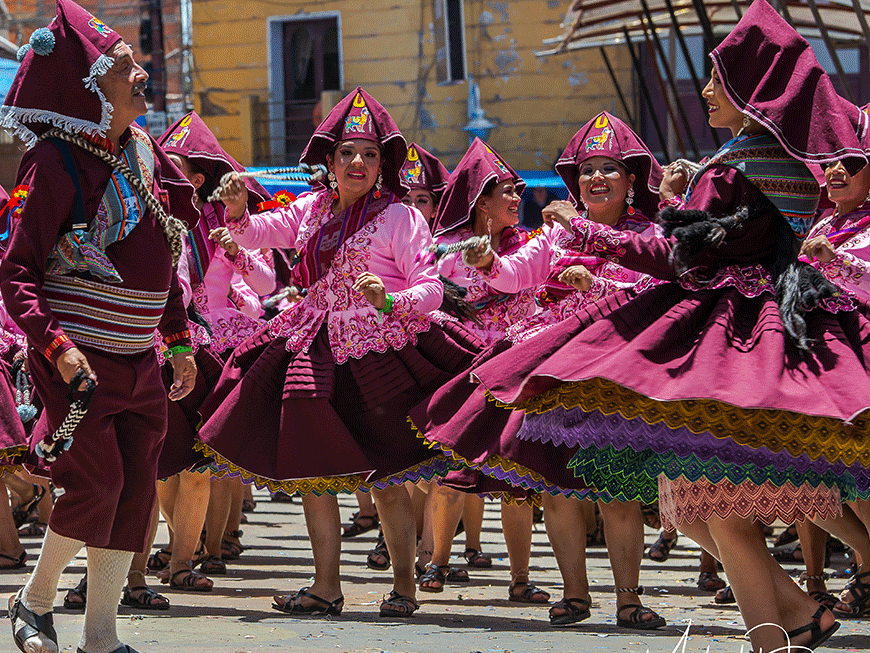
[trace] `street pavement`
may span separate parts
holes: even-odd
[[[686,653],[749,652],[737,606],[718,606],[696,587],[699,547],[683,537],[665,564],[644,560],[640,581],[646,588],[644,602],[668,620],[668,626],[658,631],[632,631],[616,627],[613,581],[604,547],[588,549],[588,568],[593,597],[592,618],[574,626],[559,629],[549,626],[546,607],[508,602],[509,567],[500,528],[498,504],[486,503],[483,538],[484,548],[495,560],[491,570],[471,570],[472,582],[450,586],[441,594],[417,593],[422,607],[410,620],[382,619],[377,616],[379,602],[390,589],[390,572],[371,571],[365,565],[366,553],[374,546],[376,531],[344,541],[342,574],[345,606],[341,617],[293,617],[270,608],[273,593],[287,594],[312,582],[313,567],[299,499],[291,504],[272,502],[264,492],[255,492],[257,507],[243,527],[246,550],[225,576],[212,576],[216,586],[210,593],[184,593],[162,588],[152,575],[148,581],[172,600],[169,611],[139,613],[120,607],[118,626],[120,638],[141,653],[185,653],[211,651],[241,653],[259,651],[385,653],[529,653],[543,651]],[[54,615],[61,651],[75,653],[81,630],[82,614],[63,610],[62,599],[66,589],[75,585],[86,567],[83,551],[62,577]],[[552,593],[554,601],[561,598],[560,578],[542,526],[537,524],[533,537],[531,581]],[[869,621],[844,621],[838,633],[820,650],[870,651]],[[9,597],[26,579],[32,563],[24,570],[0,574],[0,596]],[[353,496],[339,499],[345,523],[356,508]],[[8,630],[0,635],[0,652],[16,650]],[[24,540],[32,562],[38,556],[40,540]],[[829,590],[839,591],[845,581],[837,578],[829,582]],[[156,545],[167,542],[165,525],[161,525]],[[459,535],[453,552],[460,557],[465,543]],[[655,540],[657,532],[646,529],[647,547]],[[844,557],[835,555],[834,567],[845,567]],[[799,566],[787,567],[798,575]]]

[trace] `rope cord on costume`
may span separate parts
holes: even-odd
[[[310,165],[302,163],[298,166],[270,168],[258,171],[228,172],[222,176],[216,189],[208,198],[208,202],[219,201],[232,179],[256,178],[289,181],[299,181],[311,184],[326,177],[327,171],[326,167],[321,164]]]
[[[677,172],[681,172],[686,175],[687,180],[691,180],[695,175],[703,166],[701,164],[681,158],[670,163],[667,167],[672,169]]]
[[[70,411],[57,430],[51,437],[51,441],[47,444],[43,441],[38,443],[35,448],[35,453],[47,463],[52,463],[65,451],[69,449],[73,441],[73,432],[86,413],[96,388],[96,382],[86,376],[84,371],[80,369],[75,374],[69,384],[69,392],[67,397],[71,404]],[[73,399],[74,394],[84,380],[86,387],[82,397],[77,400]]]
[[[433,243],[426,247],[423,251],[429,253],[434,256],[434,260],[438,260],[448,254],[459,252],[464,252],[478,247],[485,244],[487,248],[484,255],[491,251],[490,243],[491,241],[490,236],[486,235],[474,236],[456,243],[446,244]]]
[[[31,399],[32,392],[29,384],[27,372],[24,371],[24,365],[25,359],[20,358],[14,361],[12,370],[15,377],[16,388],[15,395],[16,411],[23,423],[27,423],[35,417],[38,411],[35,405],[32,404]]]
[[[39,140],[50,138],[58,138],[74,144],[99,158],[118,172],[131,184],[148,207],[155,215],[160,223],[169,245],[174,266],[182,256],[184,236],[187,230],[183,222],[167,214],[158,200],[122,159],[98,147],[79,135],[67,133],[56,128],[52,128],[42,135]]]

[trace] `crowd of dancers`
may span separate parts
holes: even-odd
[[[274,598],[273,609],[295,615],[341,615],[344,605],[340,574],[342,538],[381,528],[367,564],[392,571],[392,589],[378,608],[381,618],[410,618],[420,607],[417,597],[469,579],[467,569],[449,565],[452,542],[462,521],[469,569],[492,565],[480,542],[484,495],[499,500],[510,569],[509,600],[549,606],[552,626],[576,625],[592,615],[585,552],[596,505],[614,578],[617,626],[644,630],[665,627],[666,619],[642,603],[640,581],[644,523],[664,528],[649,557],[665,561],[680,531],[703,547],[697,584],[721,602],[736,601],[755,651],[819,646],[838,630],[838,619],[870,615],[870,155],[869,114],[837,95],[808,43],[763,0],[756,0],[712,54],[711,78],[704,91],[711,126],[731,131],[732,138],[706,161],[660,163],[627,124],[607,111],[587,118],[555,165],[570,197],[543,208],[544,226],[532,232],[517,226],[523,179],[493,148],[476,138],[452,173],[422,145],[407,142],[387,110],[360,86],[336,105],[317,128],[300,160],[313,174],[309,193],[271,197],[223,148],[199,116],[189,112],[156,140],[133,123],[145,111],[145,73],[116,32],[70,0],[57,0],[58,14],[19,53],[21,65],[0,112],[0,124],[29,146],[1,215],[0,463],[11,502],[0,501],[0,569],[28,564],[19,536],[45,536],[30,580],[8,603],[14,641],[24,653],[58,652],[53,612],[59,576],[82,547],[87,547],[87,575],[63,598],[66,608],[86,610],[78,653],[130,653],[114,629],[118,602],[144,610],[169,608],[169,601],[145,582],[149,570],[175,590],[205,592],[243,550],[239,528],[252,483],[282,497],[300,495],[312,550],[314,584]],[[530,577],[531,533],[535,508],[540,507],[564,587],[556,601]],[[795,525],[806,564],[806,593],[768,552],[764,532],[776,520]],[[839,595],[829,593],[823,568],[829,533],[852,548],[853,574]],[[360,510],[343,530],[336,496],[356,492]],[[170,530],[170,543],[152,553],[159,508]]]

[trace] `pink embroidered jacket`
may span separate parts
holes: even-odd
[[[538,285],[544,281],[549,273],[551,264],[562,255],[561,242],[571,237],[562,227],[545,225],[540,231],[531,233],[517,232],[526,241],[508,254],[496,254],[490,272],[465,264],[461,252],[448,254],[440,259],[437,264],[439,273],[467,290],[466,300],[478,309],[478,317],[483,323],[483,329],[470,321],[464,325],[488,345],[501,340],[511,325],[537,312],[534,295]],[[438,243],[449,244],[469,238],[474,234],[469,226],[448,233],[438,238]]]
[[[326,326],[331,349],[337,363],[343,363],[350,357],[361,358],[369,352],[385,352],[387,348],[400,349],[408,344],[416,345],[416,334],[428,330],[432,323],[426,314],[441,306],[443,287],[433,266],[418,256],[432,241],[428,226],[418,210],[395,202],[350,237],[338,250],[329,270],[309,288],[303,300],[289,307],[270,322],[270,332],[273,337],[286,337],[288,350],[299,351],[309,348],[321,326]],[[236,242],[247,249],[272,248],[301,249],[323,223],[331,217],[332,196],[327,190],[304,194],[289,206],[252,216],[246,213],[240,221],[227,223]],[[382,316],[360,293],[352,289],[353,282],[366,270],[381,278],[394,300],[392,311]]]
[[[864,301],[870,301],[870,229],[862,229],[834,248],[835,258],[828,263],[810,262],[822,271],[829,280],[840,288],[850,291]],[[829,235],[870,214],[870,207],[865,206],[848,215],[834,218],[833,213],[825,214],[812,228],[806,238],[822,235]]]

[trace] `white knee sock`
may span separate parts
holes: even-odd
[[[38,615],[43,615],[51,611],[56,595],[60,575],[83,546],[84,542],[65,537],[56,533],[49,527],[46,532],[39,558],[35,568],[22,593],[22,601],[25,607]]]
[[[121,646],[117,636],[116,619],[120,596],[133,556],[131,552],[88,547],[87,554],[88,583],[87,600],[83,632],[79,647],[85,653],[110,653]]]

